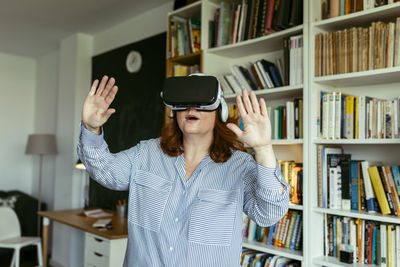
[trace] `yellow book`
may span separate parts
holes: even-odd
[[[387,267],[392,267],[392,226],[390,225],[388,225],[387,236]]]
[[[354,96],[354,138],[356,139],[360,138],[358,137],[359,121],[359,111],[358,96]]]
[[[345,137],[348,139],[353,139],[354,137],[354,96],[346,96],[346,114],[345,119],[346,117],[345,129],[346,129],[345,133]]]
[[[373,166],[373,167],[368,168],[368,170],[375,194],[376,196],[383,215],[390,214],[391,212],[389,206],[382,183],[377,166]]]

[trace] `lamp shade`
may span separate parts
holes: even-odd
[[[32,134],[28,136],[28,140],[26,148],[25,154],[57,154],[57,149],[55,135],[51,134]]]
[[[75,168],[81,170],[86,170],[86,168],[83,163],[82,163],[80,159],[78,159],[75,165]]]

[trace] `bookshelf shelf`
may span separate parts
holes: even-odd
[[[289,203],[289,209],[296,210],[303,210],[303,206],[302,205],[298,205]]]
[[[333,18],[327,19],[312,23],[312,27],[327,31],[334,31],[353,26],[363,26],[373,21],[377,20],[381,20],[384,18],[388,18],[400,15],[400,3],[392,3],[394,4],[387,5],[350,14]]]
[[[281,98],[294,97],[301,96],[303,91],[303,85],[301,84],[299,85],[285,86],[276,88],[268,89],[264,89],[255,91],[255,94],[259,97],[263,97],[268,98],[265,100],[272,99],[277,99]],[[226,93],[225,98],[228,102],[234,101],[236,96],[236,94],[227,94]]]
[[[303,139],[294,139],[290,140],[286,139],[281,139],[283,140],[272,140],[272,144],[275,145],[292,145],[303,144]]]
[[[291,250],[286,248],[276,247],[271,245],[267,245],[263,243],[255,241],[248,241],[248,240],[244,238],[243,241],[243,247],[244,247],[264,252],[289,258],[301,261],[303,260],[303,255],[302,251]]]
[[[167,60],[172,63],[189,64],[187,65],[193,64],[197,62],[197,64],[200,60],[202,52],[200,51],[194,53],[182,56],[181,56],[170,58]]]
[[[375,144],[381,144],[383,145],[388,144],[386,145],[400,144],[400,139],[316,139],[315,141],[314,139],[314,144],[364,144],[368,145]]]
[[[261,37],[244,41],[238,43],[212,48],[207,49],[207,52],[221,56],[228,57],[241,57],[249,55],[249,50],[253,54],[265,53],[283,49],[282,48],[283,39],[289,36],[298,34],[302,33],[303,29],[303,25],[299,25],[297,26]]]
[[[358,218],[368,220],[378,221],[387,223],[391,223],[400,224],[400,218],[396,216],[387,215],[383,215],[378,213],[374,214],[371,214],[367,212],[361,211],[357,212],[353,211],[347,211],[337,210],[322,208],[317,208],[317,207],[313,209],[313,210],[318,213],[323,213],[341,216],[351,217],[354,218]]]
[[[180,16],[184,17],[199,16],[200,8],[201,10],[201,5],[202,1],[197,1],[193,3],[178,9],[174,11],[168,13],[168,16]]]
[[[321,256],[323,257],[319,257],[313,258],[313,263],[319,265],[329,267],[376,267],[376,265],[362,264],[355,263],[349,264],[344,263],[339,261],[337,258],[325,256]]]
[[[342,74],[326,76],[319,77],[315,77],[313,81],[316,83],[337,87],[346,86],[355,86],[370,85],[379,84],[386,83],[384,84],[391,83],[400,82],[400,67],[393,67],[391,68],[385,68],[366,71]]]

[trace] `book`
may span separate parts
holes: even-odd
[[[85,216],[92,218],[98,218],[109,217],[113,216],[113,213],[107,212],[101,209],[93,209],[91,210],[86,210],[83,212]]]
[[[375,194],[376,195],[381,212],[383,215],[390,214],[391,212],[384,188],[383,187],[382,181],[377,166],[373,166],[368,168],[369,175],[371,179],[371,182],[373,186]]]
[[[366,197],[366,201],[367,211],[370,213],[375,213],[379,211],[378,203],[372,186],[371,179],[369,174],[368,169],[370,165],[368,161],[365,161],[361,162],[362,171],[364,179],[364,186]]]

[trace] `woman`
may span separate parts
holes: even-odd
[[[197,110],[193,108],[176,112],[173,122],[164,126],[161,138],[143,141],[130,149],[114,154],[110,153],[104,140],[101,127],[116,110],[109,108],[118,90],[114,79],[104,76],[100,82],[95,80],[83,105],[80,140],[78,146],[78,154],[93,179],[107,187],[116,190],[129,190],[128,229],[128,244],[123,266],[200,266],[215,267],[240,265],[242,220],[242,211],[263,227],[276,223],[288,210],[289,187],[279,171],[271,143],[271,129],[265,102],[261,98],[258,102],[254,93],[243,90],[242,97],[237,96],[236,101],[244,125],[243,132],[233,123],[222,123],[218,118],[216,110],[210,112]],[[241,150],[240,142],[246,144],[255,150],[255,159]]]

